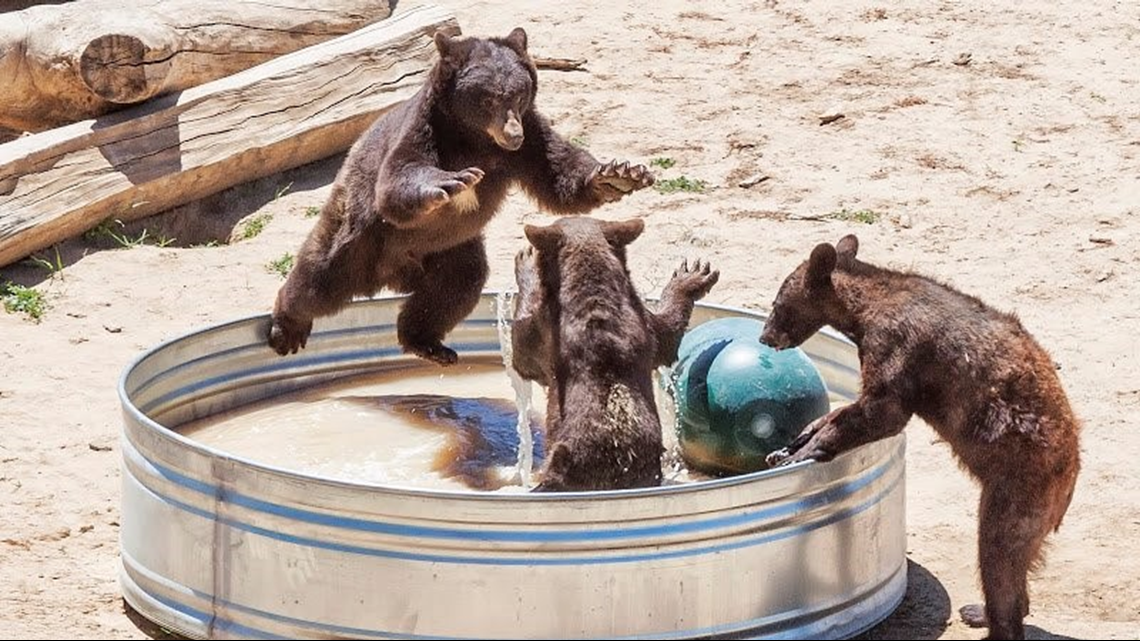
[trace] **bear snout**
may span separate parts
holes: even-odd
[[[759,339],[760,342],[778,351],[786,349],[790,346],[790,341],[786,333],[780,331],[775,329],[770,325],[766,325]]]
[[[522,124],[512,112],[508,114],[507,122],[500,128],[494,128],[489,132],[497,144],[504,149],[511,151],[519,150],[524,142],[524,130]]]
[[[513,137],[506,135],[501,138],[496,140],[496,143],[501,147],[509,151],[515,151],[522,147],[524,140],[523,135],[521,134]]]
[[[520,130],[516,135],[510,135],[505,128],[500,131],[492,131],[488,132],[496,144],[500,147],[508,151],[516,151],[521,148],[524,141],[524,137]]]

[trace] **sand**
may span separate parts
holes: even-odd
[[[1031,587],[1030,638],[1140,639],[1140,478],[1135,472],[1140,450],[1135,414],[1140,407],[1138,244],[1140,240],[1140,88],[1134,62],[1140,58],[1140,3],[1100,0],[1080,2],[739,2],[572,3],[516,0],[509,2],[449,2],[467,34],[502,35],[523,24],[536,55],[588,59],[587,72],[540,72],[539,105],[564,135],[578,139],[602,160],[670,158],[676,163],[658,176],[706,181],[704,194],[643,191],[596,213],[607,218],[644,217],[647,232],[630,247],[631,268],[644,295],[655,295],[682,257],[710,259],[723,273],[707,301],[760,309],[768,305],[783,277],[819,243],[857,232],[864,260],[926,272],[1021,316],[1026,326],[1051,352],[1083,426],[1083,471],[1070,511]],[[132,358],[157,343],[212,323],[268,311],[282,279],[265,265],[297,247],[314,222],[305,211],[322,203],[338,163],[335,158],[243,189],[151,224],[150,238],[177,238],[172,244],[121,249],[109,242],[76,240],[59,248],[64,270],[54,275],[27,262],[0,270],[1,277],[46,290],[50,307],[38,325],[17,314],[0,314],[0,497],[0,630],[12,637],[143,639],[155,631],[125,613],[116,579],[120,468],[117,378]],[[958,621],[957,608],[981,600],[975,561],[977,490],[930,428],[916,419],[908,428],[907,520],[912,587],[903,606],[867,638],[978,639],[985,634]],[[522,245],[521,223],[548,220],[520,194],[514,194],[487,232],[493,290],[511,285],[512,256]],[[272,216],[259,235],[225,244],[228,235],[242,236],[245,218]],[[194,247],[214,234],[220,245]]]

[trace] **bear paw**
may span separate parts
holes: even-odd
[[[670,287],[676,288],[691,300],[695,301],[705,296],[717,282],[719,278],[719,271],[711,269],[711,263],[697,259],[691,267],[685,259],[682,264],[674,273],[670,282]]]
[[[591,178],[591,185],[604,201],[614,201],[633,191],[645,188],[654,184],[655,180],[651,171],[644,165],[636,165],[630,166],[628,162],[611,161],[598,167]]]
[[[827,443],[829,439],[827,432],[836,429],[833,422],[842,410],[835,410],[810,423],[785,447],[767,454],[765,461],[769,467],[781,467],[804,461],[811,460],[819,462],[826,462],[831,460],[835,457],[835,453]]]
[[[826,462],[832,460],[833,456],[827,452],[811,444],[796,451],[786,447],[769,453],[765,458],[765,463],[771,468],[775,468],[788,466],[805,461]]]
[[[312,321],[301,322],[284,315],[275,315],[272,320],[272,324],[268,336],[268,343],[276,353],[282,356],[292,353],[296,353],[305,346],[312,329]]]
[[[458,172],[441,172],[435,181],[424,186],[423,192],[425,213],[434,211],[445,205],[450,203],[454,205],[463,213],[478,208],[478,201],[475,196],[473,189],[483,178],[485,174],[482,170],[476,167],[470,167]]]
[[[449,366],[458,363],[458,356],[456,352],[439,342],[434,343],[420,343],[405,345],[404,351],[442,366]]]
[[[530,291],[537,287],[540,278],[539,274],[536,254],[533,246],[529,246],[524,249],[519,251],[515,257],[515,271],[516,283],[520,294],[526,291]]]

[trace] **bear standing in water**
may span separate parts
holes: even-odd
[[[519,185],[546,210],[560,214],[582,214],[654,182],[645,166],[612,162],[604,164],[559,136],[534,106],[537,77],[524,30],[516,27],[506,38],[452,38],[438,32],[434,40],[440,56],[422,88],[411,98],[383,116],[352,146],[315,226],[298,251],[295,266],[277,295],[267,342],[281,356],[305,347],[315,317],[334,314],[357,296],[369,296],[386,287],[408,295],[397,320],[398,339],[404,351],[446,366],[457,362],[457,354],[441,342],[448,332],[475,308],[488,273],[482,232],[514,183]]]
[[[858,240],[849,234],[834,247],[823,243],[782,283],[760,340],[777,349],[797,347],[827,323],[858,345],[863,389],[857,401],[810,423],[786,449],[769,454],[768,464],[783,465],[810,459],[824,462],[855,447],[900,433],[914,413],[924,420],[948,443],[960,462],[981,484],[978,541],[984,607],[964,606],[961,616],[969,625],[990,627],[987,639],[1025,639],[1023,620],[1029,611],[1028,572],[1040,561],[1042,545],[1049,533],[1058,529],[1072,499],[1079,468],[1079,423],[1072,411],[1051,358],[1013,315],[1000,313],[977,299],[923,276],[880,268],[856,259]]]
[[[647,310],[630,279],[626,261],[626,246],[641,234],[645,223],[641,219],[613,222],[583,217],[560,220],[548,227],[525,226],[525,233],[533,247],[516,256],[516,279],[520,294],[512,331],[513,365],[522,378],[538,382],[547,390],[546,441],[548,450],[540,484],[534,491],[594,491],[657,486],[661,481],[662,429],[654,396],[652,375],[655,368],[673,363],[696,301],[708,293],[720,276],[708,263],[682,264],[665,287],[656,314]]]

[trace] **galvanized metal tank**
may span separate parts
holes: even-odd
[[[395,324],[400,296],[353,303],[341,314],[322,321],[303,352],[282,359],[265,345],[268,316],[253,317],[198,331],[148,350],[126,369],[118,387],[124,415],[121,551],[121,586],[130,605],[154,622],[193,638],[683,639],[687,638],[834,639],[852,637],[886,617],[900,603],[906,587],[903,436],[871,444],[825,464],[811,463],[723,479],[641,490],[551,495],[454,492],[348,483],[275,469],[216,451],[178,434],[178,425],[259,399],[362,372],[408,364],[396,345]],[[851,399],[858,390],[857,356],[851,343],[825,330],[804,345],[834,395]],[[496,295],[486,293],[478,309],[448,339],[461,355],[498,355]],[[763,316],[742,310],[702,304],[694,312],[692,324],[727,315]]]

